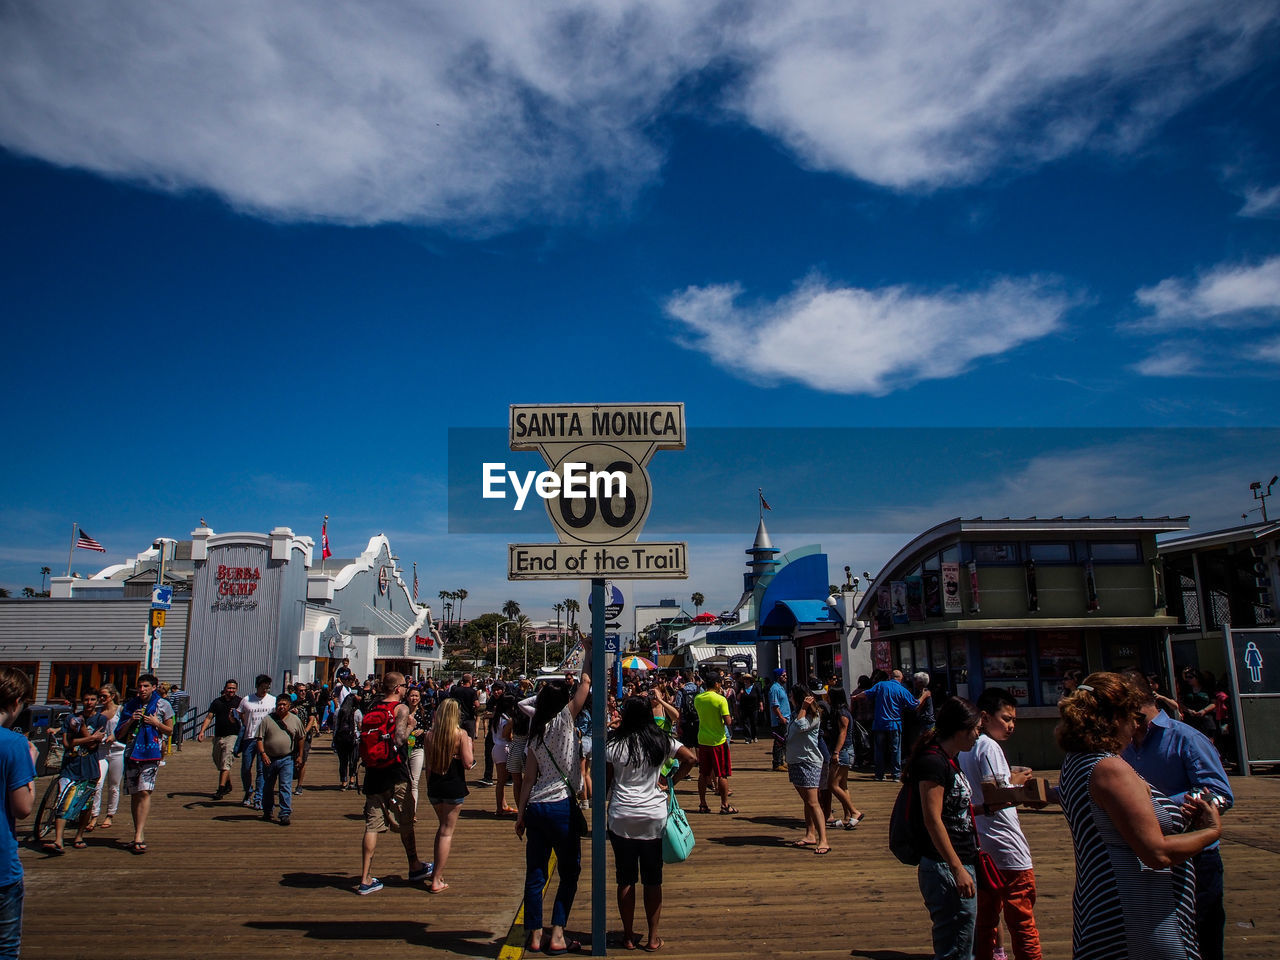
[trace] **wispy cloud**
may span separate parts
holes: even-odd
[[[1149,312],[1142,317],[1120,324],[1120,331],[1166,337],[1130,368],[1147,377],[1176,377],[1192,375],[1220,376],[1236,372],[1269,373],[1257,362],[1280,363],[1280,340],[1270,335],[1261,343],[1238,341],[1224,342],[1222,335],[1207,337],[1210,332],[1226,330],[1263,330],[1280,326],[1280,255],[1255,264],[1220,264],[1192,278],[1171,277],[1137,291],[1134,299]]]
[[[820,278],[810,278],[793,293],[774,302],[739,307],[742,290],[737,284],[690,287],[666,300],[665,311],[684,325],[682,345],[707,354],[715,363],[738,376],[770,382],[793,381],[827,392],[881,395],[919,381],[957,376],[979,359],[999,355],[1056,331],[1074,300],[1051,281],[1039,278],[1001,279],[982,290],[926,292],[903,286],[868,289],[834,285]]]
[[[1152,286],[1139,289],[1135,296],[1138,303],[1150,310],[1150,314],[1129,325],[1138,330],[1160,330],[1249,327],[1270,325],[1280,319],[1280,256],[1275,256],[1257,264],[1220,264],[1190,280],[1176,277],[1167,278]]]
[[[1280,184],[1269,188],[1249,188],[1244,191],[1245,203],[1238,212],[1238,216],[1258,218],[1280,218]]]
[[[1031,166],[1084,148],[1128,151],[1184,104],[1256,63],[1262,34],[1279,16],[1268,0],[1071,0],[1058,4],[997,0],[933,0],[907,5],[827,0],[737,0],[701,5],[662,0],[557,0],[524,6],[489,0],[447,5],[383,0],[355,7],[330,0],[167,5],[128,0],[108,5],[46,0],[0,7],[0,145],[26,155],[171,190],[208,189],[244,211],[279,219],[434,223],[480,231],[530,216],[552,221],[625,207],[658,174],[664,157],[654,127],[702,77],[728,77],[712,104],[781,139],[802,162],[896,188],[922,189],[977,180],[1006,165]]]

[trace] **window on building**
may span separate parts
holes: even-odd
[[[972,546],[973,560],[978,563],[997,564],[1019,562],[1019,555],[1017,543],[974,542]]]
[[[1028,544],[1028,553],[1029,559],[1039,563],[1051,564],[1056,563],[1073,563],[1073,551],[1071,543],[1044,543],[1036,542]]]
[[[1084,671],[1083,640],[1078,635],[1067,632],[1049,632],[1040,637],[1038,644],[1041,704],[1046,705],[1055,705],[1064,693],[1062,682],[1068,671]]]
[[[1028,650],[1029,646],[1026,634],[1018,633],[1001,636],[984,637],[981,642],[984,687],[998,686],[1008,690],[1019,705],[1028,705],[1030,701],[1030,660]]]
[[[129,696],[129,691],[136,689],[139,666],[136,662],[124,663],[70,662],[71,663],[52,663],[47,699],[51,700],[64,698],[76,702],[87,691],[96,689],[105,683],[111,683],[120,691],[122,699]]]
[[[906,673],[915,669],[915,665],[912,642],[909,640],[902,640],[898,642],[898,667]]]
[[[925,558],[922,563],[922,567],[924,571],[936,571],[940,570],[940,562],[939,555],[935,553]]]
[[[1095,561],[1100,562],[1135,563],[1141,561],[1141,547],[1137,541],[1123,541],[1119,542],[1092,542],[1088,544],[1089,555]]]

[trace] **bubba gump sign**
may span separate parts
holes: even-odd
[[[246,567],[219,565],[216,572],[217,592],[220,596],[252,596],[256,591],[261,576],[259,567]]]

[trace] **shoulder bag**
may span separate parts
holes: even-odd
[[[676,863],[686,861],[695,844],[694,834],[684,812],[680,806],[674,791],[673,785],[669,785],[668,813],[662,836],[663,863]]]
[[[546,747],[544,742],[544,750],[551,761],[566,788],[570,805],[569,826],[571,835],[584,836],[591,836],[591,830],[584,814],[578,804],[576,798],[576,793],[559,765],[551,749]]]

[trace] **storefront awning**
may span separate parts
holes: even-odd
[[[824,600],[781,600],[765,616],[759,628],[761,636],[785,634],[797,629],[832,629],[843,625],[838,610],[830,605]]]

